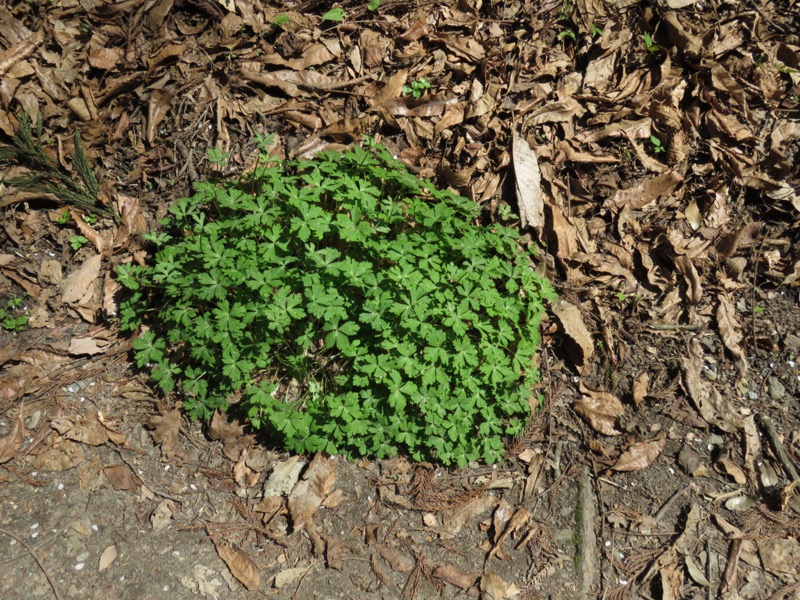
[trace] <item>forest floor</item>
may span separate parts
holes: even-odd
[[[0,317],[0,595],[4,598],[492,598],[800,598],[800,7],[796,1],[634,0],[478,1],[266,2],[255,0],[22,0],[0,4],[0,148],[11,146],[23,112],[42,122],[41,142],[56,168],[75,175],[75,131],[99,183],[98,202],[120,221],[62,204],[57,196],[9,185],[27,166],[13,159],[0,164]],[[488,222],[504,202],[524,218],[522,233],[546,249],[548,275],[560,295],[543,324],[540,360],[544,406],[499,465],[448,469],[404,459],[347,461],[337,457],[292,456],[218,414],[211,423],[188,422],[173,398],[160,398],[130,357],[131,337],[118,332],[116,266],[150,257],[144,236],[197,181],[240,174],[255,164],[254,135],[275,134],[275,153],[289,158],[348,147],[370,134],[416,172],[479,203]],[[228,155],[226,168],[209,159],[209,150]],[[531,180],[530,150],[541,173],[538,185]]]

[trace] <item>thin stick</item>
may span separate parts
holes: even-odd
[[[0,528],[0,532],[15,540],[23,546],[34,559],[46,578],[56,599],[57,600],[62,600],[55,585],[48,572],[34,550],[22,539],[21,539],[14,534],[4,529]]]
[[[780,440],[774,424],[768,416],[760,413],[758,416],[758,420],[762,427],[785,473],[794,481],[800,481],[800,477],[794,465],[787,454],[784,446]]]

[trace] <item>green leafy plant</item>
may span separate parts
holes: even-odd
[[[380,5],[380,0],[371,0],[367,6],[368,10],[370,11],[374,11],[378,9]]]
[[[320,17],[323,21],[342,22],[346,17],[346,12],[341,8],[333,8]]]
[[[78,250],[88,243],[89,240],[85,237],[81,235],[76,235],[69,238],[69,243],[73,250],[77,251]]]
[[[650,52],[653,53],[659,52],[661,49],[654,41],[653,37],[648,33],[646,31],[642,37],[644,41],[646,49]]]
[[[5,307],[0,307],[0,323],[5,331],[18,332],[23,331],[28,325],[29,317],[26,310],[23,306],[23,299],[18,296],[14,296],[7,301]]]
[[[282,13],[277,15],[276,15],[270,23],[270,27],[276,28],[280,27],[289,21],[290,19],[289,15]]]
[[[223,151],[217,147],[211,147],[213,148],[208,148],[206,153],[209,161],[210,162],[215,165],[221,167],[225,166],[227,164],[229,153]]]
[[[116,219],[119,219],[116,210],[113,206],[105,206],[98,199],[99,183],[84,153],[77,127],[74,136],[74,154],[72,164],[77,173],[77,177],[44,151],[44,146],[41,139],[43,123],[40,117],[34,129],[26,112],[18,116],[18,126],[15,132],[12,146],[0,148],[0,162],[15,162],[28,168],[30,173],[6,180],[7,184],[23,190],[52,195],[62,203],[74,205],[83,209]]]
[[[573,41],[577,41],[577,36],[575,31],[569,28],[565,28],[557,34],[557,39],[562,40],[568,38]]]
[[[417,99],[421,97],[425,90],[430,89],[431,85],[430,81],[424,77],[420,77],[409,85],[404,85],[402,88],[402,94],[410,95]]]
[[[666,152],[666,149],[661,140],[656,135],[650,135],[650,141],[653,147],[653,153],[657,154]]]
[[[479,206],[416,177],[371,139],[346,153],[323,153],[315,159],[272,163],[266,155],[253,173],[238,181],[198,184],[195,195],[173,205],[151,267],[121,265],[116,275],[132,295],[121,304],[121,327],[129,331],[143,326],[134,343],[137,364],[151,369],[152,378],[164,393],[178,391],[191,418],[207,418],[237,397],[236,411],[292,451],[384,456],[405,452],[415,459],[433,458],[445,464],[501,460],[505,437],[520,434],[529,418],[538,374],[534,361],[544,300],[555,298],[551,286],[532,269],[533,250],[524,248],[516,231],[500,224],[478,225]]]
[[[598,38],[602,36],[604,32],[603,28],[594,22],[591,27],[590,33],[593,38]]]

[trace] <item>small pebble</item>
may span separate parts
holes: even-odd
[[[80,562],[75,565],[75,569],[76,571],[80,571],[84,568],[85,564],[84,562]]]

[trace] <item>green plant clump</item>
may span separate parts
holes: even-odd
[[[208,418],[232,398],[254,427],[266,430],[292,451],[386,457],[405,451],[416,460],[431,458],[446,464],[501,460],[504,450],[503,437],[521,433],[531,412],[532,387],[539,377],[534,364],[544,300],[554,298],[552,287],[531,268],[532,252],[521,247],[517,232],[503,225],[477,226],[478,208],[473,202],[420,180],[369,139],[366,145],[345,153],[325,153],[314,159],[265,164],[240,181],[198,184],[195,196],[177,201],[163,231],[152,237],[159,245],[153,266],[119,266],[118,280],[134,293],[121,307],[121,326],[128,331],[146,325],[134,343],[138,365],[152,367],[152,376],[165,394],[178,389],[191,418]]]

